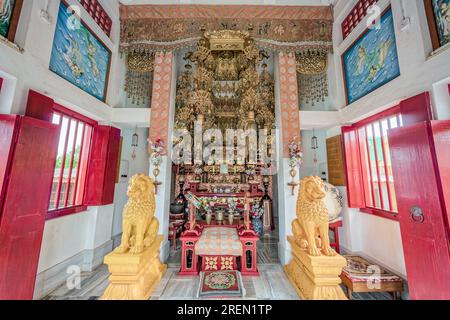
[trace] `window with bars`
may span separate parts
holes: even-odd
[[[387,134],[388,130],[402,126],[401,115],[394,115],[389,117],[366,124],[358,128],[360,148],[361,161],[363,169],[365,192],[366,207],[383,210],[389,212],[398,213],[390,154]]]
[[[112,20],[106,12],[102,5],[100,4],[98,0],[78,0],[81,4],[94,20],[99,26],[107,35],[109,37],[111,34],[112,24]]]
[[[369,8],[379,0],[360,0],[352,9],[348,15],[344,20],[342,24],[343,39],[345,39],[367,15]]]
[[[66,113],[54,110],[52,122],[60,127],[60,135],[57,159],[54,172],[51,197],[49,207],[49,213],[71,208],[79,207],[83,205],[87,168],[90,148],[93,130],[93,125],[84,119],[71,113]]]
[[[398,209],[395,190],[393,173],[388,140],[388,131],[403,126],[403,121],[399,106],[398,106],[382,113],[361,121],[346,129],[344,136],[344,140],[346,144],[347,174],[349,182],[355,187],[349,189],[350,203],[351,207],[358,207],[361,211],[374,214],[388,218],[397,219]],[[353,175],[351,167],[355,168],[361,174]]]

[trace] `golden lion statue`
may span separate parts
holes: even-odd
[[[129,252],[133,254],[139,254],[143,252],[145,248],[151,246],[156,239],[159,228],[159,223],[158,219],[154,217],[155,211],[155,190],[154,181],[149,177],[143,174],[139,174],[132,177],[127,192],[129,199],[124,208],[123,217],[123,233],[121,246],[114,251],[117,253],[125,253]]]
[[[295,241],[299,246],[307,250],[309,255],[314,256],[321,256],[323,254],[327,256],[336,256],[337,254],[335,250],[331,248],[329,236],[329,217],[327,209],[323,201],[326,195],[323,182],[319,177],[306,177],[301,182],[300,191],[297,204],[297,218],[292,225]]]

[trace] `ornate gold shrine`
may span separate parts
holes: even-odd
[[[247,32],[228,30],[204,32],[203,37],[199,40],[196,51],[187,53],[185,57],[187,64],[184,72],[179,76],[177,89],[176,106],[176,128],[181,129],[193,130],[194,121],[201,123],[204,129],[219,128],[224,134],[226,129],[272,128],[275,120],[274,101],[274,82],[272,74],[268,71],[266,61],[270,57],[266,51],[258,49],[254,40]]]

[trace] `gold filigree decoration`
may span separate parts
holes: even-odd
[[[297,69],[298,73],[306,75],[316,75],[321,73],[326,72],[328,64],[328,56],[326,52],[316,51],[311,51],[307,51],[302,53],[297,54]]]
[[[130,52],[127,56],[127,69],[125,85],[125,91],[133,104],[141,105],[142,104],[148,104],[151,98],[152,84],[152,76],[154,65],[154,56],[152,53],[140,52]]]
[[[241,51],[245,49],[245,44],[246,40],[250,35],[246,32],[237,31],[231,30],[219,30],[221,31],[206,32],[204,37],[209,40],[210,44],[210,51]]]
[[[328,52],[323,50],[306,50],[296,55],[298,76],[299,94],[303,103],[309,104],[310,102],[314,107],[316,102],[324,102],[329,93],[328,88],[327,68],[328,66]]]
[[[177,96],[176,128],[193,130],[194,121],[201,119],[204,130],[216,126],[220,130],[246,128],[250,125],[263,128],[272,128],[275,120],[274,103],[274,82],[273,77],[267,69],[267,64],[263,62],[271,57],[265,50],[259,50],[254,41],[247,32],[225,30],[216,32],[206,32],[197,44],[196,51],[187,53],[184,58],[188,62],[184,72],[180,75],[177,85]],[[235,50],[237,45],[244,44],[241,50]],[[226,49],[224,43],[230,44]],[[196,67],[191,67],[191,63]]]

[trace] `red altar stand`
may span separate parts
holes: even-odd
[[[243,255],[241,258],[241,270],[242,275],[247,276],[259,276],[259,272],[257,266],[257,244],[259,237],[254,230],[246,230],[245,226],[240,226],[238,229],[240,239],[242,243],[243,247]]]
[[[340,254],[340,250],[339,231],[339,227],[340,229],[343,225],[343,224],[342,220],[340,220],[330,223],[329,228],[334,234],[334,243],[331,243],[330,246],[336,250],[336,252]]]
[[[199,241],[203,228],[203,227],[197,224],[191,231],[190,223],[186,223],[186,230],[180,238],[182,244],[181,261],[181,267],[179,275],[186,276],[199,275],[199,258],[195,252],[195,244]]]

